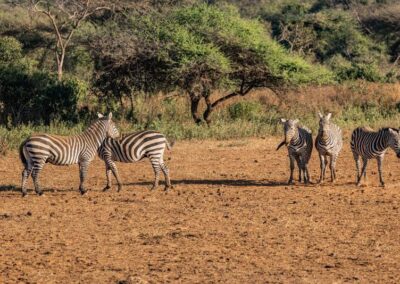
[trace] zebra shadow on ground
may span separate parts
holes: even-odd
[[[172,185],[212,185],[239,186],[237,187],[250,186],[271,187],[286,186],[288,182],[266,181],[262,181],[242,179],[182,179],[180,180],[171,180]],[[152,181],[142,181],[138,182],[124,183],[125,186],[136,186],[143,185],[150,186],[153,184]],[[164,185],[162,181],[160,181],[160,185]]]
[[[14,192],[12,191],[18,192],[16,191],[20,192],[21,190],[21,188],[16,186],[17,185],[12,185],[8,184],[10,185],[0,185],[0,192]]]
[[[9,184],[11,185],[0,185],[0,193],[15,192],[21,193],[22,191],[20,186],[13,185]],[[79,192],[78,188],[63,188],[59,189],[51,188],[42,188],[43,193],[48,193],[67,192]],[[36,194],[33,188],[28,188],[28,194]]]

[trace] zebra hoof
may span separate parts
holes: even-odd
[[[38,196],[42,196],[43,195],[43,191],[36,191],[36,193]]]
[[[81,195],[83,195],[87,193],[87,190],[82,188],[80,190]]]
[[[164,192],[165,190],[166,192],[170,190],[170,189],[174,189],[173,188],[172,186],[165,186],[164,188]]]
[[[123,188],[122,185],[118,185],[117,192],[120,192],[122,189]]]
[[[22,197],[23,197],[27,196],[27,192],[22,192]]]
[[[293,185],[294,184],[293,180],[289,180],[288,183],[288,185]]]
[[[150,191],[154,191],[157,187],[158,186],[152,186],[150,189]]]
[[[103,192],[109,191],[108,190],[112,187],[109,186],[107,186],[103,188]]]
[[[381,183],[381,187],[384,188],[385,188],[385,183]]]

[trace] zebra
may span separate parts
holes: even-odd
[[[45,163],[50,163],[56,165],[62,165],[79,164],[80,178],[80,183],[79,190],[82,195],[87,191],[84,186],[85,179],[87,174],[88,166],[95,156],[98,149],[107,137],[119,137],[119,132],[116,126],[112,120],[112,113],[105,117],[101,114],[98,114],[98,119],[93,123],[81,134],[73,136],[60,136],[45,134],[35,134],[26,139],[21,145],[19,150],[20,158],[24,166],[22,174],[22,196],[26,196],[27,192],[26,187],[27,179],[31,174],[34,183],[36,195],[43,195],[39,183],[39,175]]]
[[[106,168],[107,186],[102,190],[106,191],[111,188],[111,171],[118,182],[118,191],[122,190],[122,185],[117,168],[114,161],[128,163],[139,161],[145,158],[149,158],[155,175],[154,183],[151,190],[155,189],[158,185],[159,181],[159,174],[161,170],[165,178],[165,191],[172,187],[169,174],[169,170],[163,159],[163,155],[166,147],[169,151],[171,147],[164,135],[158,132],[147,130],[124,135],[122,138],[118,139],[107,138],[99,149],[98,152],[99,157],[105,162]]]
[[[395,128],[381,128],[376,132],[369,128],[359,127],[354,130],[351,137],[351,148],[356,165],[357,177],[357,186],[360,185],[362,175],[366,180],[366,168],[369,159],[375,158],[377,161],[380,183],[383,188],[385,185],[382,175],[382,163],[386,152],[389,147],[394,150],[398,158],[400,158],[400,130]],[[359,172],[360,166],[359,156],[363,161],[363,166],[361,172]]]
[[[320,170],[321,170],[319,182],[320,183],[324,180],[326,167],[328,163],[328,157],[330,157],[330,162],[331,180],[333,183],[336,178],[336,161],[341,150],[343,145],[342,134],[341,129],[330,121],[332,115],[333,114],[329,113],[325,116],[318,112],[319,118],[319,131],[315,141],[315,146],[319,153],[320,163]]]
[[[304,183],[310,183],[310,178],[308,168],[308,163],[310,159],[312,151],[313,144],[311,131],[305,127],[299,127],[298,124],[299,120],[297,119],[294,120],[281,118],[280,121],[284,126],[284,133],[285,137],[283,141],[279,144],[276,150],[279,150],[280,146],[286,145],[288,149],[289,156],[290,162],[290,177],[288,183],[292,185],[293,181],[294,161],[296,160],[299,170],[299,182],[301,182],[303,177]]]

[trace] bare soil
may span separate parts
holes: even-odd
[[[110,192],[102,192],[105,182],[105,167],[98,158],[91,164],[88,181],[89,194],[81,196],[78,190],[78,166],[60,167],[45,165],[41,179],[45,194],[39,197],[34,194],[30,180],[28,197],[21,198],[20,187],[21,166],[17,153],[11,153],[0,160],[0,283],[216,283],[329,283],[358,282],[398,283],[400,279],[400,175],[399,162],[390,149],[384,163],[386,188],[379,187],[376,161],[371,161],[368,168],[368,180],[363,187],[356,187],[354,162],[347,141],[338,162],[338,181],[332,185],[328,179],[323,185],[286,185],[288,178],[288,161],[286,149],[274,151],[280,140],[276,138],[223,141],[194,141],[178,142],[166,156],[175,188],[166,194],[162,185],[155,191],[149,191],[153,175],[149,161],[144,161],[134,164],[118,164],[124,184],[124,190],[117,194],[115,186]],[[319,161],[314,148],[310,169],[313,183],[317,180],[319,173]]]

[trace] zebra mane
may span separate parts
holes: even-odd
[[[386,127],[384,128],[380,128],[379,131],[389,131],[391,129],[395,131],[399,132],[399,129],[397,128],[390,127]]]
[[[308,127],[302,126],[298,126],[298,129],[302,129],[309,133],[310,135],[312,132]]]

